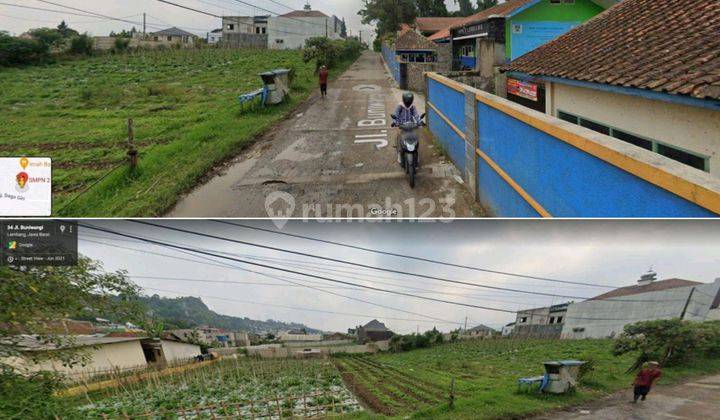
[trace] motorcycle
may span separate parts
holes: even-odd
[[[419,122],[410,121],[402,124],[397,123],[397,115],[391,115],[393,120],[392,127],[398,127],[401,131],[399,135],[398,148],[397,153],[400,164],[409,176],[410,187],[414,189],[416,173],[419,165],[419,138],[416,132],[417,129],[427,124],[423,121],[426,115],[424,112],[420,117]]]

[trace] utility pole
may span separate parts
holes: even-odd
[[[464,331],[467,331],[467,324],[468,318],[466,315],[465,320],[464,327]]]
[[[146,14],[144,11],[143,16],[143,39],[147,38],[146,37]]]
[[[361,45],[362,43],[362,30],[360,30],[359,33],[359,38]]]

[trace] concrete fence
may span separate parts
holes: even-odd
[[[159,41],[155,41],[147,39],[132,38],[128,38],[129,43],[128,48],[157,48],[162,46],[167,47],[178,45],[183,48],[193,48],[195,44],[191,43],[184,44],[179,42]],[[93,38],[94,40],[93,46],[95,50],[105,51],[110,50],[115,48],[115,44],[117,37],[101,36],[97,36]]]
[[[426,73],[428,127],[464,176],[465,184],[476,198],[491,215],[506,217],[714,217],[720,215],[720,179],[662,156],[613,138],[530,109],[434,73]]]
[[[326,346],[284,347],[280,345],[270,345],[252,346],[246,347],[248,356],[256,356],[262,358],[287,358],[300,357],[324,356],[341,353],[354,354],[376,353],[379,351],[387,351],[389,348],[389,341],[380,341],[364,344],[355,344]]]

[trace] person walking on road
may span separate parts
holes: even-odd
[[[639,371],[633,383],[634,387],[634,398],[633,403],[637,403],[638,399],[645,401],[647,395],[655,384],[660,378],[662,374],[661,370],[659,368],[659,362],[651,361]]]
[[[326,66],[322,65],[320,68],[319,73],[319,80],[321,95],[324,99],[327,95],[327,87],[329,72]]]

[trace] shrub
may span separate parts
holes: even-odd
[[[128,38],[122,37],[117,37],[115,40],[113,50],[115,52],[123,52],[128,50],[130,45],[130,41],[132,41]]]
[[[93,49],[93,39],[86,33],[72,38],[70,44],[69,52],[73,54],[82,55],[92,55]]]
[[[22,39],[11,36],[4,32],[0,32],[0,66],[23,65],[39,63],[48,59],[49,55],[49,47],[34,39]]]
[[[68,417],[72,414],[66,405],[58,401],[53,395],[59,381],[51,372],[36,373],[28,377],[19,376],[6,366],[0,365],[0,418],[6,419],[53,418],[59,418]]]
[[[634,352],[638,354],[635,364],[629,370],[636,370],[647,360],[658,360],[662,366],[683,364],[693,358],[717,355],[720,351],[720,322],[698,323],[677,319],[646,321],[640,322],[626,326],[623,332],[615,343],[613,352],[616,356]]]

